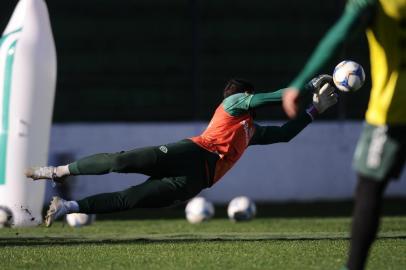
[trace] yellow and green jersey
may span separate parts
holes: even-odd
[[[372,86],[369,104],[366,116],[366,121],[371,124],[375,125],[390,124],[406,124],[406,25],[406,0],[380,0],[376,7],[373,21],[367,29],[367,36],[370,50]]]
[[[291,86],[302,89],[307,81],[335,56],[341,45],[359,29],[366,31],[370,50],[371,73],[372,85],[370,100],[366,114],[366,121],[372,125],[394,124],[406,124],[406,111],[405,107],[406,101],[406,0],[348,0],[344,13],[321,41],[302,71],[292,83]]]

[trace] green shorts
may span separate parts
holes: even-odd
[[[380,126],[376,126],[365,123],[362,133],[360,137],[354,154],[353,167],[358,173],[364,176],[381,181],[388,178],[398,178],[404,166],[406,157],[406,125],[398,126],[390,126],[384,125]]]

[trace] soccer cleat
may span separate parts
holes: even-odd
[[[50,167],[31,167],[26,170],[25,174],[27,178],[31,178],[34,180],[44,179],[48,179],[57,182],[62,182],[63,180],[62,178],[58,178],[56,172],[57,168],[52,166],[48,166]]]
[[[50,227],[52,225],[53,221],[67,214],[68,210],[65,204],[65,200],[61,199],[60,197],[54,196],[50,204],[49,208],[45,217],[45,223],[46,227]]]
[[[27,178],[32,178],[33,180],[44,179],[52,179],[56,178],[56,167],[48,166],[50,167],[31,167],[26,170],[25,174]]]

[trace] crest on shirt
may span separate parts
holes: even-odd
[[[166,154],[168,151],[167,147],[163,145],[159,147],[159,150]]]

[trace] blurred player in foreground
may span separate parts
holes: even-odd
[[[368,108],[366,113],[365,124],[354,155],[354,167],[358,175],[358,182],[356,190],[353,216],[351,245],[346,268],[353,270],[364,269],[369,249],[375,239],[379,224],[380,211],[383,194],[390,179],[398,178],[405,163],[406,153],[405,145],[406,139],[406,0],[349,0],[342,16],[321,41],[302,72],[297,77],[283,95],[283,105],[286,112],[290,117],[295,117],[297,113],[300,94],[305,81],[318,72],[328,62],[332,59],[342,44],[357,31],[366,30],[369,45],[372,82],[372,86]]]
[[[148,147],[114,153],[105,153],[89,156],[67,165],[55,167],[35,167],[27,169],[26,176],[35,179],[51,179],[59,182],[67,175],[95,175],[113,172],[124,173],[141,173],[151,177],[140,185],[131,187],[123,191],[94,195],[78,201],[67,201],[57,197],[53,198],[45,219],[46,226],[50,226],[54,220],[66,214],[75,212],[86,213],[100,213],[113,212],[136,208],[153,208],[169,206],[175,202],[188,200],[198,194],[202,189],[210,187],[220,179],[238,160],[249,145],[269,144],[288,141],[294,137],[318,115],[337,102],[337,98],[331,77],[327,75],[322,75],[309,83],[308,90],[314,91],[312,104],[295,119],[288,122],[281,126],[261,126],[253,122],[254,109],[264,105],[281,101],[281,95],[284,89],[273,92],[254,94],[254,87],[246,81],[234,79],[229,81],[223,92],[224,100],[217,108],[212,119],[207,128],[201,135],[174,143],[158,146]]]

